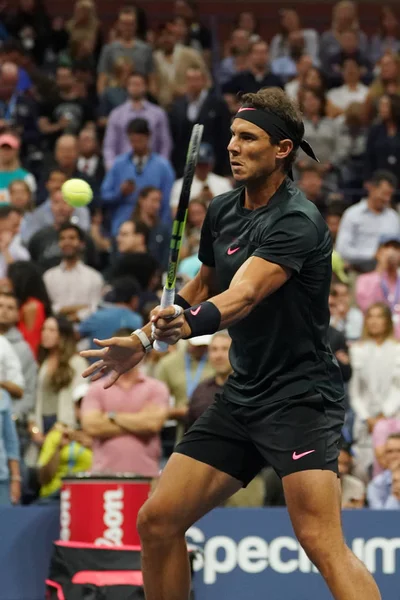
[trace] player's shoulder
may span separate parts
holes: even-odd
[[[213,215],[217,215],[222,210],[226,211],[230,207],[235,205],[241,197],[244,190],[243,186],[238,188],[232,189],[218,195],[213,198],[209,206],[209,212]]]
[[[295,215],[303,217],[311,221],[316,225],[320,226],[322,225],[327,226],[317,206],[307,198],[303,191],[301,190],[289,180],[286,181],[286,189],[284,190],[285,196],[285,201],[279,204],[279,212],[281,217],[285,216],[288,218]]]

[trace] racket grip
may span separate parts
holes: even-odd
[[[166,308],[174,304],[175,296],[175,288],[171,289],[167,289],[164,287],[160,304],[161,308]],[[155,340],[153,347],[156,351],[161,352],[165,352],[168,348],[168,343],[162,342]],[[154,332],[154,324],[152,328]]]

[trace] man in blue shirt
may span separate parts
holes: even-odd
[[[107,302],[102,303],[96,312],[92,313],[89,317],[80,323],[78,330],[81,338],[89,338],[90,342],[90,347],[94,348],[93,338],[101,339],[112,336],[115,331],[121,328],[128,328],[133,331],[142,326],[143,322],[142,318],[136,311],[139,305],[140,286],[133,277],[123,277],[114,281],[111,290],[106,297]]]
[[[156,153],[150,151],[150,129],[148,123],[144,118],[133,119],[128,125],[127,132],[133,151],[122,154],[118,157],[104,179],[101,188],[101,196],[105,207],[110,210],[111,220],[111,234],[115,236],[121,223],[129,219],[136,204],[140,190],[149,185],[157,187],[162,192],[162,198],[160,210],[160,217],[163,222],[168,225],[171,219],[169,202],[171,191],[175,178],[174,170],[168,160]]]
[[[373,479],[368,486],[367,496],[370,509],[385,509],[387,510],[400,509],[400,434],[396,433],[388,436],[385,449],[385,456],[388,468]]]

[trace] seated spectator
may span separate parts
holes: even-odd
[[[204,221],[207,211],[207,203],[200,199],[192,199],[189,204],[185,232],[180,256],[183,258],[190,256],[197,256],[198,255],[201,232]]]
[[[363,175],[367,136],[367,129],[364,124],[362,118],[362,105],[357,103],[352,103],[348,107],[343,115],[339,116],[336,121],[337,125],[337,132],[338,140],[336,158],[337,166],[339,170],[342,189],[351,190],[360,190],[363,186]],[[350,202],[354,202],[353,195],[347,191],[346,196]]]
[[[153,67],[152,48],[146,43],[136,37],[137,23],[136,13],[134,7],[123,7],[119,12],[118,21],[118,29],[119,33],[118,38],[110,43],[103,46],[98,65],[98,74],[97,89],[99,96],[103,93],[109,78],[111,76],[115,62],[119,57],[124,56],[129,58],[135,66],[135,71],[146,76],[152,75]]]
[[[390,435],[386,442],[387,468],[385,471],[374,477],[368,486],[367,495],[370,509],[377,509],[394,510],[400,508],[400,433]]]
[[[85,239],[83,232],[78,226],[70,223],[65,223],[58,229],[60,251],[62,256],[61,264],[46,271],[43,277],[52,305],[53,314],[62,314],[72,321],[82,320],[95,311],[102,297],[103,279],[96,270],[84,264],[81,260],[81,256],[84,249]]]
[[[284,88],[286,93],[291,100],[297,101],[299,93],[299,89],[305,86],[305,78],[308,71],[312,66],[313,63],[311,57],[305,54],[301,54],[301,55],[297,57],[295,61],[296,67],[296,76],[291,80],[285,84]]]
[[[350,384],[350,402],[355,415],[353,436],[356,441],[354,448],[359,465],[367,472],[371,469],[374,458],[372,443],[372,433],[376,424],[381,418],[400,417],[400,395],[399,382],[400,346],[397,341],[393,339],[393,324],[389,307],[382,303],[376,303],[369,307],[366,313],[363,337],[360,342],[352,345],[350,349],[351,361],[353,372]]]
[[[400,264],[400,237],[396,238],[382,238],[379,245],[376,256],[377,264],[375,270],[369,273],[361,274],[356,281],[356,291],[355,295],[356,301],[361,310],[365,313],[372,304],[379,302],[383,302],[388,305],[391,311],[395,329],[396,337],[400,340],[400,276],[399,272]]]
[[[202,52],[207,62],[211,63],[212,37],[211,31],[204,25],[200,22],[198,4],[195,0],[176,0],[174,6],[174,13],[176,16],[184,19],[188,25],[188,36],[184,44],[200,52]]]
[[[218,81],[220,85],[223,85],[229,81],[238,74],[246,70],[247,68],[247,61],[250,44],[250,35],[248,31],[239,28],[232,31],[228,45],[228,54],[220,63],[218,71]]]
[[[387,442],[390,435],[400,433],[400,418],[393,417],[395,418],[384,419],[380,419],[376,424],[373,431],[372,436],[375,459],[373,469],[373,475],[374,477],[380,473],[388,467],[388,463],[400,450],[400,444],[391,442],[388,446]]]
[[[169,226],[164,224],[159,218],[162,199],[162,194],[160,190],[152,185],[142,188],[139,194],[137,203],[131,217],[135,224],[142,223],[146,225],[150,231],[147,247],[151,255],[155,258],[162,268],[166,270],[168,263],[170,240],[171,231]]]
[[[232,184],[228,178],[217,175],[212,171],[215,164],[215,155],[212,146],[208,143],[203,142],[200,146],[196,168],[190,192],[190,199],[199,198],[203,193],[207,195],[208,203],[214,197],[232,190]],[[183,182],[183,178],[179,178],[173,185],[170,198],[171,209],[175,214],[178,204]]]
[[[400,51],[400,39],[399,20],[392,7],[388,6],[382,6],[380,22],[378,31],[372,38],[370,42],[370,57],[371,63],[375,65],[385,54],[397,55]]]
[[[147,253],[150,230],[144,223],[136,222],[133,220],[128,220],[121,224],[116,238],[118,254],[139,253]]]
[[[365,272],[374,269],[375,257],[381,238],[391,236],[395,238],[400,237],[400,220],[396,211],[389,207],[398,181],[391,172],[380,170],[373,173],[366,185],[368,192],[367,197],[345,211],[342,218],[337,238],[336,249],[344,260],[357,269]]]
[[[361,338],[364,319],[362,313],[359,308],[351,305],[351,300],[349,286],[348,282],[337,280],[333,278],[330,292],[329,303],[331,314],[331,318],[330,325],[340,332],[343,332],[347,342],[351,343]]]
[[[304,40],[304,53],[311,57],[313,63],[316,64],[319,58],[319,44],[318,33],[313,29],[302,29],[298,13],[292,9],[282,9],[280,12],[280,33],[276,34],[272,39],[270,49],[270,57],[272,61],[282,57],[288,57],[291,55],[290,40],[290,34],[296,33],[301,35]]]
[[[45,320],[51,313],[51,306],[47,291],[41,276],[40,272],[34,264],[29,261],[19,261],[11,264],[8,268],[7,275],[9,283],[7,291],[12,292],[17,299],[19,307],[19,315],[18,328],[29,345],[35,357],[37,357],[39,342],[40,344],[42,326]]]
[[[341,220],[344,210],[342,203],[338,202],[333,202],[327,209],[325,216],[325,220],[329,229],[334,247],[335,247],[336,243],[337,236],[339,229]]]
[[[20,41],[23,47],[30,52],[37,64],[42,64],[45,57],[49,35],[51,31],[51,22],[48,14],[45,8],[39,0],[32,0],[28,2],[19,1],[15,12],[12,16],[8,24],[8,28],[11,35]]]
[[[140,308],[149,302],[157,301],[159,304],[159,298],[156,293],[160,287],[160,270],[157,261],[148,253],[142,253],[132,252],[119,255],[104,275],[107,282],[112,284],[116,279],[128,277],[134,277],[138,282],[141,288],[140,303]]]
[[[197,68],[188,68],[185,79],[186,91],[185,95],[176,99],[173,104],[169,113],[171,130],[174,144],[171,160],[178,177],[182,177],[186,160],[186,156],[193,125],[197,123],[203,124],[204,128],[202,140],[212,146],[216,158],[215,171],[220,175],[230,174],[230,170],[227,149],[230,137],[230,127],[231,119],[228,107],[222,98],[217,95],[210,87],[210,82],[202,70]],[[216,136],[216,131],[220,133]]]
[[[96,60],[99,58],[102,44],[101,24],[96,13],[96,4],[91,0],[76,0],[74,7],[73,17],[66,23],[66,28],[69,38],[69,47],[73,55],[73,50],[76,45],[84,42],[88,44],[92,54]]]
[[[210,365],[214,370],[214,375],[198,384],[194,390],[189,400],[188,411],[184,421],[188,430],[213,402],[217,393],[222,391],[224,385],[229,376],[232,372],[232,368],[229,359],[229,351],[231,344],[231,339],[227,331],[220,331],[213,335],[209,345],[208,352]]]
[[[378,65],[379,74],[369,87],[369,92],[364,105],[364,119],[366,124],[370,124],[376,116],[378,112],[379,101],[382,96],[392,94],[399,95],[400,91],[400,57],[393,54],[385,54],[381,59]]]
[[[91,180],[95,182],[96,190],[100,188],[102,182],[105,174],[104,166],[95,129],[88,127],[80,131],[78,138],[78,148],[79,154],[77,164],[77,169],[81,172],[90,177]]]
[[[327,205],[327,193],[323,189],[323,178],[318,167],[311,164],[301,170],[297,184],[299,188],[303,191],[307,198],[317,206],[323,216],[326,217]]]
[[[320,98],[325,97],[324,116],[332,118],[335,118],[341,114],[341,110],[334,106],[327,96],[328,89],[326,80],[321,70],[314,66],[312,66],[306,70],[302,84],[298,89],[297,99],[300,104],[304,90],[313,90]]]
[[[21,483],[20,458],[18,438],[15,424],[13,420],[10,396],[4,388],[0,392],[0,421],[1,425],[0,432],[0,444],[2,448],[0,470],[0,506],[8,506],[18,504],[21,496]]]
[[[29,414],[33,412],[36,398],[36,384],[38,367],[32,351],[20,332],[17,327],[19,319],[19,314],[17,298],[12,294],[0,293],[0,333],[11,345],[15,354],[18,358],[20,365],[21,375],[16,378],[10,375],[7,377],[15,383],[24,378],[23,393],[22,397],[16,397],[14,392],[14,397],[12,406],[13,414],[20,420],[26,421]],[[10,355],[10,360],[12,359],[12,355]]]
[[[252,43],[248,57],[248,70],[236,75],[229,81],[224,84],[222,88],[224,95],[231,95],[235,96],[239,93],[251,93],[256,92],[260,89],[266,87],[282,87],[282,81],[280,77],[272,73],[270,69],[270,57],[267,42],[260,40]]]
[[[360,64],[354,58],[346,58],[342,63],[341,73],[343,80],[343,85],[330,90],[327,94],[327,99],[331,101],[331,103],[344,112],[353,103],[358,103],[362,104],[366,99],[368,92],[368,87],[361,82],[361,71]]]
[[[72,324],[64,317],[49,317],[45,322],[42,329],[39,359],[40,368],[39,372],[35,411],[35,422],[41,434],[47,434],[57,422],[69,427],[74,428],[76,424],[76,417],[74,409],[74,390],[84,382],[81,374],[87,367],[86,360],[77,354],[75,337]]]
[[[58,422],[47,434],[40,452],[38,462],[40,489],[40,504],[47,503],[60,500],[60,494],[63,478],[72,474],[91,471],[92,463],[92,438],[80,428],[80,416],[82,400],[89,386],[84,383],[73,390],[72,397],[74,405],[75,418],[78,428],[70,427]]]
[[[245,30],[249,34],[251,43],[261,38],[258,33],[258,29],[259,23],[256,18],[253,12],[249,11],[241,11],[235,19],[235,26],[236,28]]]
[[[119,156],[106,176],[101,187],[101,193],[103,202],[110,212],[112,235],[116,235],[120,224],[129,218],[136,203],[140,190],[149,185],[154,185],[162,191],[162,202],[160,212],[160,216],[163,222],[169,223],[171,219],[169,200],[174,177],[174,172],[170,164],[164,157],[151,151],[150,144],[150,128],[146,120],[137,118],[130,122],[127,128],[127,133],[131,147],[131,151]]]
[[[338,330],[331,326],[329,326],[328,333],[328,337],[329,345],[337,360],[341,371],[343,383],[347,384],[351,377],[352,372],[349,354],[349,350],[344,332]]]
[[[312,146],[320,162],[317,166],[324,179],[326,185],[334,189],[337,183],[336,162],[336,155],[338,151],[337,138],[337,127],[336,123],[332,118],[325,116],[326,112],[326,99],[322,94],[313,90],[314,89],[305,89],[300,92],[300,106],[303,113],[303,120],[305,132],[304,136]],[[313,162],[307,157],[304,151],[300,150],[297,160],[297,167],[301,169]]]
[[[103,152],[106,168],[110,169],[118,156],[129,151],[131,143],[128,132],[128,125],[134,120],[146,120],[150,131],[150,145],[153,152],[169,159],[172,147],[172,141],[167,116],[164,110],[146,99],[148,89],[146,77],[138,73],[134,73],[129,76],[127,83],[128,100],[110,113],[104,139]]]
[[[5,133],[0,135],[0,202],[7,203],[10,201],[8,189],[9,184],[15,180],[24,180],[28,185],[33,193],[36,189],[36,181],[32,174],[22,167],[19,158],[20,142],[19,138],[15,133]]]
[[[288,56],[282,56],[271,61],[271,71],[280,77],[282,81],[286,82],[291,80],[297,73],[296,63],[297,63],[299,56],[303,55],[305,51],[304,49],[305,43],[304,38],[301,32],[294,31],[288,35],[289,51],[290,51]]]
[[[27,261],[31,258],[26,248],[22,245],[18,232],[15,232],[12,221],[15,210],[10,205],[0,206],[0,279],[6,276],[8,266],[16,261]]]
[[[35,102],[30,96],[18,91],[19,71],[17,65],[11,62],[5,62],[0,63],[0,129],[7,128],[13,128],[21,137],[23,148],[26,151],[30,145],[34,146],[39,144],[39,133],[37,125],[37,107]]]
[[[349,30],[353,30],[357,33],[358,39],[358,46],[362,52],[368,51],[368,40],[366,35],[359,27],[357,10],[357,6],[355,2],[348,0],[343,0],[338,2],[333,6],[332,15],[332,21],[331,28],[323,33],[320,39],[320,56],[323,68],[326,68],[330,58],[340,51],[340,38],[342,33]]]
[[[11,182],[8,186],[8,190],[10,205],[16,209],[21,213],[21,218],[25,213],[32,212],[34,204],[33,201],[33,194],[31,189],[28,184],[25,180],[18,179]]]
[[[104,91],[99,98],[98,117],[98,127],[102,130],[106,127],[109,115],[113,110],[121,105],[128,100],[127,86],[129,77],[134,72],[134,66],[131,60],[127,57],[121,56],[115,61],[111,77]]]
[[[341,498],[342,508],[355,509],[365,507],[366,491],[365,484],[362,480],[355,476],[354,471],[356,471],[353,458],[353,451],[350,443],[346,442],[343,437],[340,444],[340,451],[338,459],[338,463],[339,477],[341,485]]]
[[[46,100],[41,104],[39,111],[39,128],[44,140],[45,140],[47,149],[52,150],[58,137],[62,134],[71,134],[76,135],[88,123],[95,120],[93,110],[83,98],[79,97],[76,91],[76,81],[72,68],[67,66],[58,66],[56,73],[57,96],[54,99]]]
[[[120,376],[112,390],[105,390],[103,380],[91,384],[82,404],[82,427],[93,439],[93,471],[99,473],[132,473],[148,477],[157,477],[160,470],[161,449],[160,432],[169,414],[169,395],[167,387],[163,383],[145,375],[137,367]],[[120,329],[113,335],[130,335],[131,329]]]
[[[215,372],[208,358],[208,352],[211,336],[206,335],[193,338],[184,343],[173,352],[169,353],[160,360],[157,366],[155,373],[156,378],[162,381],[166,384],[173,399],[175,412],[174,416],[180,421],[177,428],[177,442],[182,437],[184,430],[184,424],[187,413],[190,400],[195,389],[201,382],[214,376]]]
[[[78,332],[81,338],[87,338],[90,342],[90,348],[95,348],[96,346],[92,339],[107,339],[113,336],[115,331],[122,328],[128,328],[131,332],[139,328],[143,325],[143,320],[138,313],[139,303],[140,287],[132,276],[113,280],[110,291],[106,294],[106,300],[100,304],[97,310],[79,324]]]
[[[79,157],[78,148],[78,140],[76,136],[69,134],[64,134],[59,137],[56,142],[54,155],[55,161],[50,163],[48,167],[43,170],[43,174],[41,180],[39,181],[36,199],[36,204],[42,204],[48,197],[48,192],[47,185],[49,174],[54,170],[59,170],[65,174],[66,179],[77,178],[85,180],[94,190],[94,199],[91,204],[91,207],[96,205],[96,199],[97,191],[95,188],[95,182],[87,175],[79,170],[77,166],[77,162]]]
[[[185,79],[188,68],[193,67],[201,69],[208,78],[210,77],[209,72],[201,52],[193,48],[188,47],[178,43],[177,26],[176,21],[168,21],[163,27],[159,36],[157,45],[157,49],[154,53],[155,73],[155,86],[153,92],[161,106],[167,110],[170,106],[175,98],[184,94],[186,90],[185,85]]]
[[[379,169],[384,169],[391,172],[397,178],[400,161],[400,97],[396,95],[383,95],[379,100],[378,110],[379,116],[379,122],[371,126],[367,140],[364,167],[365,176]]]
[[[343,84],[343,68],[346,61],[351,60],[356,62],[360,70],[360,77],[364,83],[369,83],[371,79],[371,65],[369,61],[367,51],[360,51],[359,44],[358,33],[353,28],[340,33],[340,50],[329,58],[325,64],[326,74],[331,85],[338,86]]]
[[[62,184],[67,180],[66,175],[58,169],[53,169],[49,174],[46,186],[48,196],[43,204],[31,212],[26,214],[23,219],[21,225],[21,236],[24,243],[28,244],[35,234],[46,227],[57,228],[63,223],[70,219],[77,224],[84,230],[88,230],[90,226],[90,219],[89,212],[87,207],[82,207],[74,208],[65,202],[61,193]]]

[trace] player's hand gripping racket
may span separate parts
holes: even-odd
[[[186,223],[191,187],[194,175],[200,145],[203,132],[203,125],[195,124],[192,130],[185,166],[181,191],[176,215],[173,223],[171,240],[170,245],[170,252],[166,282],[163,291],[160,306],[165,308],[174,304],[176,276],[180,250]],[[153,348],[159,352],[163,352],[167,350],[168,344],[155,340]]]

